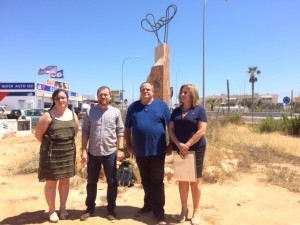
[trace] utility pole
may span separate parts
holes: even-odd
[[[230,91],[229,84],[229,80],[227,80],[227,94],[228,104],[227,102],[228,108],[228,114],[230,114]]]

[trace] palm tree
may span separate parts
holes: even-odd
[[[252,83],[252,123],[253,125],[253,120],[254,104],[254,83],[258,81],[257,77],[255,76],[258,75],[262,72],[259,70],[258,70],[256,66],[253,66],[248,68],[248,72],[250,76],[249,82]]]
[[[216,98],[208,98],[206,101],[206,103],[210,105],[211,111],[213,111],[214,107],[215,106],[219,104],[219,100]]]

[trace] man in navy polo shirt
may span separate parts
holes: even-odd
[[[168,126],[170,118],[170,112],[167,104],[163,100],[154,99],[154,89],[152,84],[145,82],[140,87],[140,92],[141,98],[129,106],[126,118],[125,127],[125,136],[128,153],[136,156],[136,160],[140,173],[145,194],[144,199],[144,206],[138,211],[137,216],[143,215],[152,211],[158,222],[158,224],[167,224],[164,215],[165,196],[164,187],[164,169],[166,150],[166,127]]]

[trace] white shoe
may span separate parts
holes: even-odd
[[[52,211],[54,212],[49,213],[49,221],[52,223],[57,223],[59,220],[59,218],[56,212],[57,211]]]

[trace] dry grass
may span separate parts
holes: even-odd
[[[264,181],[272,183],[296,192],[300,192],[300,140],[296,137],[287,136],[277,133],[264,134],[258,133],[251,127],[247,126],[238,126],[230,124],[217,130],[219,137],[213,142],[209,142],[208,146],[207,155],[205,162],[208,167],[213,166],[221,168],[220,163],[226,159],[236,158],[238,161],[238,172],[250,172],[257,167],[263,168],[262,172],[265,176]],[[229,177],[235,177],[235,171],[228,173],[220,168],[216,174],[219,182]],[[210,129],[208,132],[208,137],[212,136]]]
[[[300,192],[300,178],[299,174],[296,174],[296,172],[289,169],[290,168],[284,167],[272,167],[267,170],[267,172],[265,180],[270,183],[286,188],[291,191],[296,192]]]
[[[205,182],[221,182],[229,178],[237,178],[238,172],[256,172],[255,168],[262,168],[261,173],[265,176],[263,180],[280,186],[296,192],[300,192],[300,141],[299,137],[284,136],[278,133],[262,134],[256,132],[254,128],[246,125],[239,126],[230,124],[223,127],[215,121],[211,121],[208,126],[207,137],[208,142],[204,165],[203,178]],[[17,137],[13,135],[2,137],[0,151],[1,158],[0,165],[1,173],[7,175],[23,174],[36,172],[38,164],[39,143],[35,140],[34,136]],[[81,153],[80,149],[81,143],[81,135],[79,134],[76,139],[77,152],[76,161],[77,178],[72,179],[72,186],[74,189],[87,181],[81,177],[82,172]],[[134,173],[137,179],[137,184],[140,181],[138,169],[134,160],[132,160],[134,167]],[[168,169],[167,180],[171,180],[172,173]],[[104,174],[102,172],[100,179],[105,180]],[[14,163],[8,160],[14,158]],[[170,161],[165,166],[170,167]],[[5,183],[0,184],[5,185]]]
[[[273,149],[278,152],[290,154],[300,157],[300,141],[299,137],[285,136],[279,133],[258,133],[253,131],[251,127],[247,126],[241,126],[229,125],[221,130],[222,139],[233,144],[244,144],[251,147],[256,148],[262,148]]]

